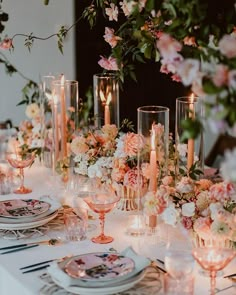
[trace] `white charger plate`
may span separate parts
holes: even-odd
[[[75,294],[82,295],[92,295],[90,294],[97,295],[105,295],[116,294],[116,293],[125,291],[132,288],[134,286],[144,278],[145,274],[145,270],[142,271],[142,272],[131,278],[124,281],[120,282],[113,286],[101,287],[81,287],[73,285],[69,286],[64,286],[63,283],[57,280],[53,277],[51,277],[55,284],[61,287],[67,291]]]
[[[53,219],[58,215],[58,210],[56,211],[50,215],[45,217],[40,220],[27,222],[26,223],[20,222],[22,223],[0,223],[0,229],[5,230],[18,230],[29,229],[41,226],[47,223]]]

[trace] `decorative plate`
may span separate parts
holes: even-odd
[[[97,253],[92,253],[80,255],[75,257],[66,264],[64,268],[65,272],[70,276],[74,278],[77,278],[88,281],[89,280],[97,280],[102,281],[112,280],[118,278],[127,274],[133,271],[135,267],[135,263],[131,258],[123,256],[124,255],[114,253],[106,252],[99,252]]]
[[[28,199],[24,200],[20,199],[13,199],[15,200],[10,200],[0,201],[0,215],[1,217],[14,218],[22,218],[36,216],[48,211],[51,205],[48,202],[42,201],[35,199]]]
[[[76,285],[72,285],[66,286],[60,281],[51,276],[51,277],[55,284],[61,287],[67,291],[73,293],[71,294],[88,295],[92,295],[90,294],[97,295],[104,295],[117,294],[118,292],[122,292],[132,288],[133,287],[145,277],[145,271],[142,271],[137,275],[133,277],[119,283],[115,285],[110,286],[98,287],[81,287]],[[137,293],[133,293],[131,294],[135,294]]]
[[[54,219],[58,215],[58,211],[55,211],[55,212],[44,218],[36,221],[27,222],[23,223],[12,223],[6,224],[8,223],[1,223],[0,221],[0,229],[5,230],[19,230],[30,229],[38,227],[46,224],[50,221]]]

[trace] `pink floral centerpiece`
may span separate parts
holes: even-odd
[[[117,192],[117,193],[121,195],[123,203],[120,204],[120,208],[127,211],[137,209],[137,204],[135,201],[136,196],[141,183],[141,188],[145,189],[147,181],[147,178],[142,175],[138,178],[137,160],[138,148],[143,142],[141,137],[137,134],[133,132],[124,133],[119,131],[116,125],[107,124],[98,130],[92,130],[85,133],[82,132],[73,139],[71,143],[71,149],[73,156],[73,160],[75,163],[75,172],[79,174],[87,176],[90,178],[95,178],[104,183],[111,184]]]
[[[208,244],[223,242],[227,241],[236,242],[236,195],[235,186],[231,183],[224,181],[217,183],[213,183],[207,179],[193,180],[188,177],[183,177],[175,184],[174,179],[170,176],[169,176],[162,179],[162,183],[156,195],[152,197],[151,201],[147,199],[144,205],[145,210],[151,210],[159,213],[166,224],[175,225],[179,222],[194,235],[194,236]]]

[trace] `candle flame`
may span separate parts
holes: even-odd
[[[62,74],[61,77],[61,85],[64,86],[65,80],[64,74]]]
[[[155,150],[155,137],[156,139],[155,126],[154,128],[155,124],[155,123],[152,124],[151,135],[151,150]]]
[[[194,103],[194,94],[193,92],[190,96],[190,103]]]
[[[101,89],[99,93],[102,103],[105,105],[109,105],[112,99],[112,98],[110,91],[108,95],[107,98],[105,97],[103,92]]]

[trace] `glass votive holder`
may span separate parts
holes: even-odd
[[[191,138],[183,140],[183,136],[185,132],[183,125],[184,122],[189,121],[193,121],[197,118],[198,119],[202,119],[204,114],[203,104],[201,99],[192,95],[189,97],[178,97],[176,100],[176,109],[175,132],[176,153],[177,163],[177,174],[179,174],[179,170],[183,170],[189,172],[193,166],[203,171],[204,165],[204,143],[203,132],[201,131],[199,135],[195,139]]]
[[[93,75],[93,79],[94,105],[95,128],[100,128],[104,125],[110,124],[114,124],[119,128],[119,85],[118,80],[116,74],[110,73],[101,73]]]
[[[71,241],[80,241],[86,239],[86,221],[82,215],[81,216],[76,214],[71,207],[67,209],[64,209],[64,218],[65,234],[66,240]]]
[[[0,195],[10,194],[12,190],[13,184],[13,170],[11,169],[6,161],[1,161],[0,164]]]
[[[145,223],[145,219],[143,215],[141,214],[132,214],[128,216],[127,224],[127,228],[126,232],[128,235],[135,236],[139,236],[144,234],[145,232],[145,227],[146,229]]]
[[[187,295],[193,295],[194,293],[194,277],[192,276],[187,276],[183,277],[179,280],[177,280],[172,277],[168,274],[165,274],[164,277],[163,288],[164,286],[164,294],[171,295],[180,295],[178,294]]]

